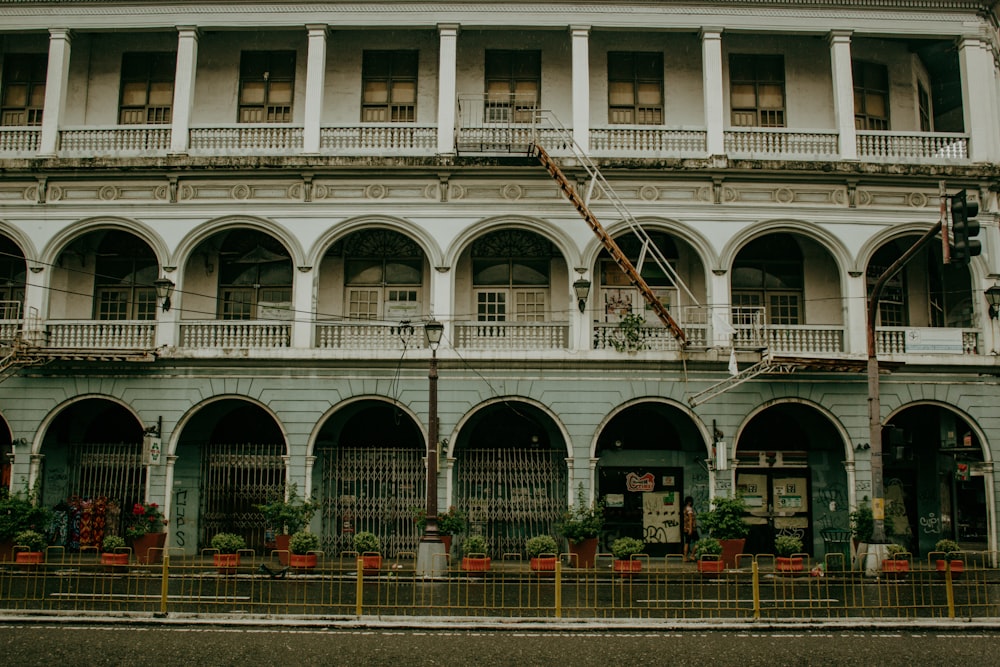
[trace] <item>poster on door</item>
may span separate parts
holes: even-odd
[[[673,491],[665,492],[649,492],[643,493],[643,519],[644,541],[648,543],[679,543],[681,539],[680,525],[681,513],[679,495]]]
[[[773,481],[774,507],[774,526],[776,530],[803,529],[808,528],[808,507],[807,482],[805,478],[792,477],[776,478]]]

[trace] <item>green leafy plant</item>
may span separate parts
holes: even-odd
[[[599,501],[592,503],[587,503],[582,484],[578,487],[577,504],[568,508],[559,527],[560,534],[569,540],[576,542],[598,537],[604,523],[604,505]]]
[[[696,560],[700,560],[703,555],[721,555],[722,551],[721,543],[716,539],[712,537],[706,537],[698,540],[693,546],[693,556]]]
[[[946,553],[946,558],[955,558],[959,556],[961,551],[961,547],[956,541],[949,539],[940,539],[935,545],[935,551]]]
[[[213,536],[210,543],[212,548],[217,550],[221,554],[233,554],[246,547],[245,539],[242,536],[231,533],[222,532]]]
[[[852,537],[859,542],[870,543],[871,541],[874,529],[874,521],[871,507],[867,504],[863,504],[849,514]]]
[[[380,552],[381,546],[380,540],[374,533],[363,531],[355,534],[353,541],[355,551],[361,554],[368,552]]]
[[[790,535],[780,535],[775,540],[775,550],[777,554],[782,557],[788,557],[798,553],[802,553],[803,549],[803,541],[797,537]]]
[[[549,535],[540,535],[530,538],[526,543],[525,548],[529,558],[537,558],[543,554],[558,554],[558,547],[554,538]]]
[[[439,513],[437,519],[438,530],[440,534],[447,535],[452,535],[459,534],[465,531],[467,523],[466,514],[452,505],[447,512]],[[418,507],[413,508],[414,515],[414,519],[417,524],[418,529],[422,534],[426,525],[426,512],[424,508]]]
[[[149,533],[158,533],[162,531],[166,523],[158,504],[141,502],[134,504],[131,514],[127,518],[126,536],[133,539]]]
[[[50,514],[48,510],[38,506],[36,502],[37,494],[26,489],[22,492],[11,492],[3,486],[0,490],[0,541],[7,542],[14,540],[15,536],[25,530],[41,530],[48,522]]]
[[[906,549],[901,545],[894,543],[887,545],[887,554],[890,559],[902,559],[906,557],[903,555],[907,553]]]
[[[712,510],[701,515],[700,522],[712,537],[721,540],[739,539],[745,538],[749,531],[749,525],[745,522],[744,515],[747,511],[747,507],[742,497],[737,495],[729,497],[716,497],[711,500]]]
[[[477,554],[487,555],[489,546],[485,537],[478,535],[472,535],[466,538],[462,546],[462,551],[464,556],[469,556],[473,554]]]
[[[292,483],[288,487],[287,499],[283,497],[277,497],[268,503],[256,505],[256,509],[263,514],[266,525],[279,534],[293,534],[304,530],[319,509],[319,504],[310,498],[303,498],[298,495],[296,484]]]
[[[30,552],[40,552],[44,550],[47,545],[47,540],[43,534],[34,530],[23,530],[14,536],[14,545],[25,547]]]
[[[611,546],[611,551],[616,560],[630,560],[632,556],[642,553],[645,549],[645,543],[641,540],[630,537],[622,537],[615,540]]]
[[[320,548],[320,541],[319,536],[308,531],[299,531],[291,535],[289,542],[289,549],[292,554],[301,555],[305,555]]]
[[[609,341],[616,350],[620,352],[636,351],[649,348],[642,329],[646,326],[645,318],[640,314],[631,312],[624,315],[618,323],[618,327],[610,337]]]
[[[102,551],[109,553],[114,553],[117,549],[124,548],[126,545],[125,539],[119,536],[111,535],[105,537],[102,542]]]

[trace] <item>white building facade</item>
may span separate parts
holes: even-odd
[[[498,553],[521,551],[525,537],[552,531],[578,492],[606,503],[608,536],[641,535],[655,555],[678,550],[677,511],[688,494],[704,512],[712,496],[741,491],[753,510],[750,550],[771,552],[774,534],[795,533],[820,557],[848,526],[848,512],[872,497],[865,350],[867,293],[878,275],[939,220],[950,196],[964,189],[979,206],[983,252],[968,265],[944,262],[941,241],[928,245],[888,284],[875,328],[879,357],[893,368],[881,381],[887,520],[896,539],[920,554],[947,536],[970,548],[997,548],[994,453],[1000,453],[997,321],[985,295],[1000,277],[997,188],[1000,153],[1000,57],[994,4],[958,1],[674,4],[284,3],[0,2],[0,291],[2,336],[11,350],[0,391],[5,480],[14,490],[38,484],[45,504],[101,496],[124,508],[143,498],[166,506],[171,544],[192,554],[220,530],[240,532],[257,548],[270,539],[255,506],[293,484],[322,503],[313,525],[330,552],[346,548],[357,529],[378,532],[391,555],[414,551],[418,535],[412,513],[424,504],[429,358],[421,326],[441,321],[439,505],[461,508]],[[685,332],[686,346],[670,335],[527,146],[537,138],[578,192],[591,192],[592,179],[570,144],[588,156],[670,266],[666,272],[644,263],[643,275]],[[589,206],[633,263],[646,256],[617,208],[596,189]],[[731,348],[742,370],[774,355],[787,362],[705,400],[699,394],[730,377]],[[163,444],[159,458],[142,457],[152,438]],[[154,285],[165,278],[173,287],[166,303]],[[620,323],[628,313],[635,336],[631,345]]]

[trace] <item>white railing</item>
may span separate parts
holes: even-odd
[[[968,135],[960,133],[937,133],[915,132],[911,133],[874,131],[857,131],[857,148],[860,159],[885,161],[915,159],[924,160],[955,159],[968,160]]]
[[[169,150],[171,141],[171,129],[169,125],[139,125],[135,126],[89,127],[63,128],[59,134],[59,151],[61,155],[96,156],[135,155],[153,153],[165,153]]]
[[[593,330],[593,350],[614,350],[625,351],[629,349],[660,351],[677,351],[681,348],[679,342],[670,329],[658,323],[640,327],[636,331],[638,343],[631,345],[625,345],[622,333],[618,324],[595,324]],[[709,333],[706,324],[680,324],[690,347],[706,347]]]
[[[799,325],[767,325],[766,332],[767,348],[774,353],[816,354],[839,353],[844,352],[844,331],[843,327]]]
[[[191,153],[230,154],[277,153],[301,151],[303,146],[303,127],[284,124],[234,124],[225,126],[190,128],[190,149]]]
[[[419,327],[370,323],[320,323],[316,325],[316,347],[326,349],[357,350],[399,350],[425,347],[424,337]]]
[[[590,129],[590,152],[595,155],[613,157],[680,157],[703,156],[707,153],[707,132],[703,129],[693,129],[622,125],[611,127]]]
[[[743,157],[785,159],[790,157],[809,158],[835,158],[839,156],[839,133],[831,130],[794,130],[786,128],[732,128],[724,132],[724,144],[726,153],[732,157]]]
[[[180,326],[180,347],[198,349],[247,348],[286,348],[290,346],[291,323],[275,321],[219,321],[182,322]]]
[[[878,354],[906,354],[906,333],[913,327],[876,327],[876,348]],[[962,329],[962,354],[967,355],[974,355],[979,354],[979,339],[980,333],[978,329]]]
[[[470,350],[542,350],[565,349],[568,345],[569,327],[568,323],[532,323],[478,322],[476,323],[459,323],[455,325],[455,347]]]
[[[352,154],[365,153],[405,153],[434,154],[437,149],[437,130],[435,126],[419,126],[401,123],[381,124],[372,123],[358,126],[340,127],[325,127],[321,129],[320,140],[321,151]]]
[[[23,321],[19,319],[12,320],[3,319],[5,320],[0,320],[0,341],[6,342],[10,342],[15,339],[22,329]]]
[[[11,156],[26,156],[34,154],[38,151],[41,132],[39,128],[29,127],[0,127],[0,155]]]
[[[136,321],[130,320],[110,321],[77,320],[71,321],[47,321],[48,347],[60,349],[113,349],[117,350],[136,349],[151,349],[155,348],[156,325],[155,321]]]

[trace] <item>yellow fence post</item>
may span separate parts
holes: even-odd
[[[160,613],[165,615],[167,613],[168,599],[169,575],[169,555],[164,554],[162,563],[161,584],[160,607]]]
[[[562,566],[561,559],[556,559],[555,568],[555,618],[562,618],[562,601],[561,576]]]
[[[947,599],[948,613],[948,619],[955,619],[955,605],[953,583],[953,577],[950,559],[946,559],[946,563],[945,578]]]
[[[754,620],[760,620],[760,600],[759,577],[758,563],[755,557],[752,561],[752,582],[753,604],[753,616]]]
[[[361,617],[362,615],[363,601],[363,578],[364,574],[363,563],[363,559],[359,556],[357,560],[356,599],[356,616]]]

